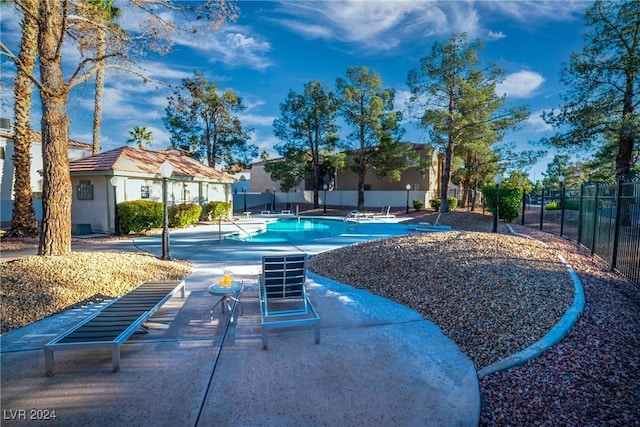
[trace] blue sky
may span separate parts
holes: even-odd
[[[152,149],[165,148],[169,143],[169,135],[162,122],[168,96],[172,91],[166,84],[175,84],[199,71],[222,89],[231,89],[241,96],[247,108],[239,116],[243,124],[253,128],[252,142],[276,157],[273,147],[278,141],[273,135],[272,122],[279,114],[279,107],[290,89],[300,94],[305,83],[316,79],[333,90],[336,78],[344,77],[349,66],[366,66],[380,74],[384,87],[396,88],[396,109],[405,110],[409,92],[406,84],[408,71],[418,67],[420,58],[428,55],[435,41],[445,41],[453,33],[466,32],[470,39],[481,38],[486,44],[479,57],[483,63],[494,63],[505,71],[507,79],[498,87],[499,93],[506,93],[508,105],[529,104],[532,114],[522,128],[507,135],[505,142],[516,142],[518,149],[547,149],[550,153],[530,170],[530,179],[540,179],[555,151],[532,143],[554,132],[540,119],[540,112],[560,106],[559,94],[566,90],[558,78],[562,63],[568,61],[570,54],[582,50],[584,32],[583,15],[592,2],[581,0],[496,0],[398,1],[384,0],[362,1],[239,1],[240,15],[236,22],[226,24],[216,32],[201,33],[191,39],[177,33],[172,53],[167,55],[147,54],[139,64],[152,83],[144,83],[135,75],[108,73],[103,110],[102,151],[125,145],[133,126],[144,126],[153,133]],[[91,143],[93,100],[93,81],[74,88],[69,104],[72,139]],[[2,56],[2,95],[0,99],[0,116],[13,119],[11,83],[15,70],[7,56]],[[19,45],[19,16],[9,7],[3,7],[0,28],[3,43],[13,50]],[[418,143],[429,142],[426,132],[416,127],[407,113],[403,124],[406,130],[405,140]],[[123,18],[118,21],[123,28],[135,31],[141,20],[139,13],[123,6]],[[33,128],[39,129],[40,116],[39,97],[34,95]],[[64,57],[70,63],[77,63],[79,56],[73,46],[65,46]]]

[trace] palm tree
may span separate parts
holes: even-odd
[[[134,126],[133,130],[128,132],[131,138],[126,142],[132,144],[137,143],[140,149],[144,149],[144,145],[151,145],[152,139],[153,139],[152,132],[148,131],[145,127]]]
[[[11,225],[8,235],[37,235],[38,228],[33,205],[30,176],[31,166],[31,156],[30,152],[31,144],[31,98],[34,85],[31,79],[37,57],[39,28],[36,14],[38,10],[38,0],[24,0],[16,3],[22,8],[23,16],[20,50],[18,58],[13,58],[17,66],[17,72],[14,87],[15,101],[14,112],[15,116],[14,125],[14,149],[13,164],[15,173],[14,190],[14,202]]]
[[[107,40],[108,30],[116,31],[120,32],[120,27],[112,21],[121,15],[121,11],[113,5],[113,0],[88,0],[87,5],[103,20],[104,24],[96,26],[96,58],[98,62],[104,62],[107,52]],[[105,72],[104,67],[98,67],[96,70],[96,82],[94,106],[93,133],[92,150],[93,154],[97,154],[100,150],[100,136],[102,116],[102,104],[104,88]]]

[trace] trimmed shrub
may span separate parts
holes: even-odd
[[[555,201],[550,201],[552,202],[547,203],[544,208],[547,210],[551,211],[552,210],[556,210],[560,209],[560,205],[559,203]]]
[[[216,220],[221,216],[226,216],[230,215],[232,207],[231,203],[227,202],[219,201],[212,201],[207,203],[204,207],[203,212],[203,219],[207,221],[211,221]]]
[[[507,222],[510,222],[517,218],[520,214],[520,210],[523,194],[523,190],[520,186],[507,182],[499,186],[499,218]],[[496,185],[488,185],[482,188],[486,203],[486,207],[492,212],[495,213],[496,189]]]
[[[568,198],[564,200],[564,210],[579,210],[580,200],[575,198]],[[546,204],[545,207],[546,210],[560,210],[562,207],[560,200],[556,201],[552,201]]]
[[[183,203],[184,204],[175,205],[169,208],[168,217],[169,215],[169,224],[173,226],[182,228],[196,223],[199,219],[203,208],[200,205]]]
[[[456,197],[450,196],[448,198],[447,196],[448,206],[449,210],[452,211],[456,209],[458,203],[458,199]],[[429,200],[430,206],[437,212],[441,211],[440,210],[441,202],[441,198],[437,198]]]
[[[580,199],[578,198],[566,198],[564,202],[564,206],[565,210],[579,210],[580,206]]]
[[[138,233],[161,227],[163,223],[164,209],[163,203],[149,200],[137,200],[135,201],[122,202],[117,204],[117,208],[120,222],[121,233],[128,234],[132,232]]]
[[[421,210],[424,204],[422,200],[416,199],[412,201],[413,206],[416,211],[417,211]]]

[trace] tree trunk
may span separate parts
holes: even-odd
[[[72,193],[68,153],[69,122],[67,111],[69,89],[65,83],[62,70],[62,59],[61,50],[66,27],[65,4],[59,0],[40,0],[39,21],[40,26],[39,46],[40,71],[42,87],[40,91],[42,107],[42,125],[43,167],[43,213],[42,230],[39,243],[38,254],[48,256],[71,254],[71,207]]]
[[[358,192],[357,209],[364,210],[364,194],[365,188],[366,166],[364,149],[362,149],[359,156],[358,173]]]
[[[319,164],[319,151],[316,143],[314,143],[313,139],[310,135],[308,142],[311,150],[312,158],[312,171],[313,193],[313,208],[315,209],[319,208],[319,191],[320,187]],[[317,134],[316,139],[317,141]]]
[[[445,152],[444,167],[441,182],[441,191],[440,198],[441,196],[440,212],[443,213],[449,212],[448,201],[447,199],[448,195],[449,184],[451,172],[451,166],[453,155],[453,148],[454,144],[450,137]]]
[[[15,177],[14,184],[14,200],[11,225],[10,236],[37,235],[37,223],[33,206],[30,176],[31,168],[31,104],[31,98],[33,90],[33,83],[29,78],[33,73],[38,50],[38,22],[34,14],[37,10],[37,0],[24,0],[23,5],[23,20],[19,59],[14,87],[15,98],[14,143],[14,151],[13,164]]]
[[[103,68],[99,67],[96,71],[96,81],[94,107],[93,130],[92,154],[97,154],[100,152],[102,111],[102,105],[104,88],[105,72]],[[96,54],[96,58],[103,58],[106,54],[106,35],[102,29],[98,28],[98,36]]]
[[[634,75],[627,75],[626,79],[625,92],[623,98],[622,123],[622,128],[620,132],[619,143],[619,150],[616,159],[616,177],[619,179],[627,179],[631,177],[630,174],[633,163],[633,155],[634,137],[632,124],[634,109],[633,103],[634,83]]]

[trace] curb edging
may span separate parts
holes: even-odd
[[[478,378],[482,379],[491,374],[496,373],[514,367],[519,366],[537,357],[552,346],[556,344],[564,338],[576,322],[583,312],[585,304],[584,290],[581,281],[573,269],[566,260],[560,255],[557,256],[565,265],[574,284],[574,301],[554,327],[549,330],[540,340],[523,350],[485,367],[478,370]],[[514,235],[531,239],[531,237],[515,232],[511,226],[507,225],[510,232]]]

